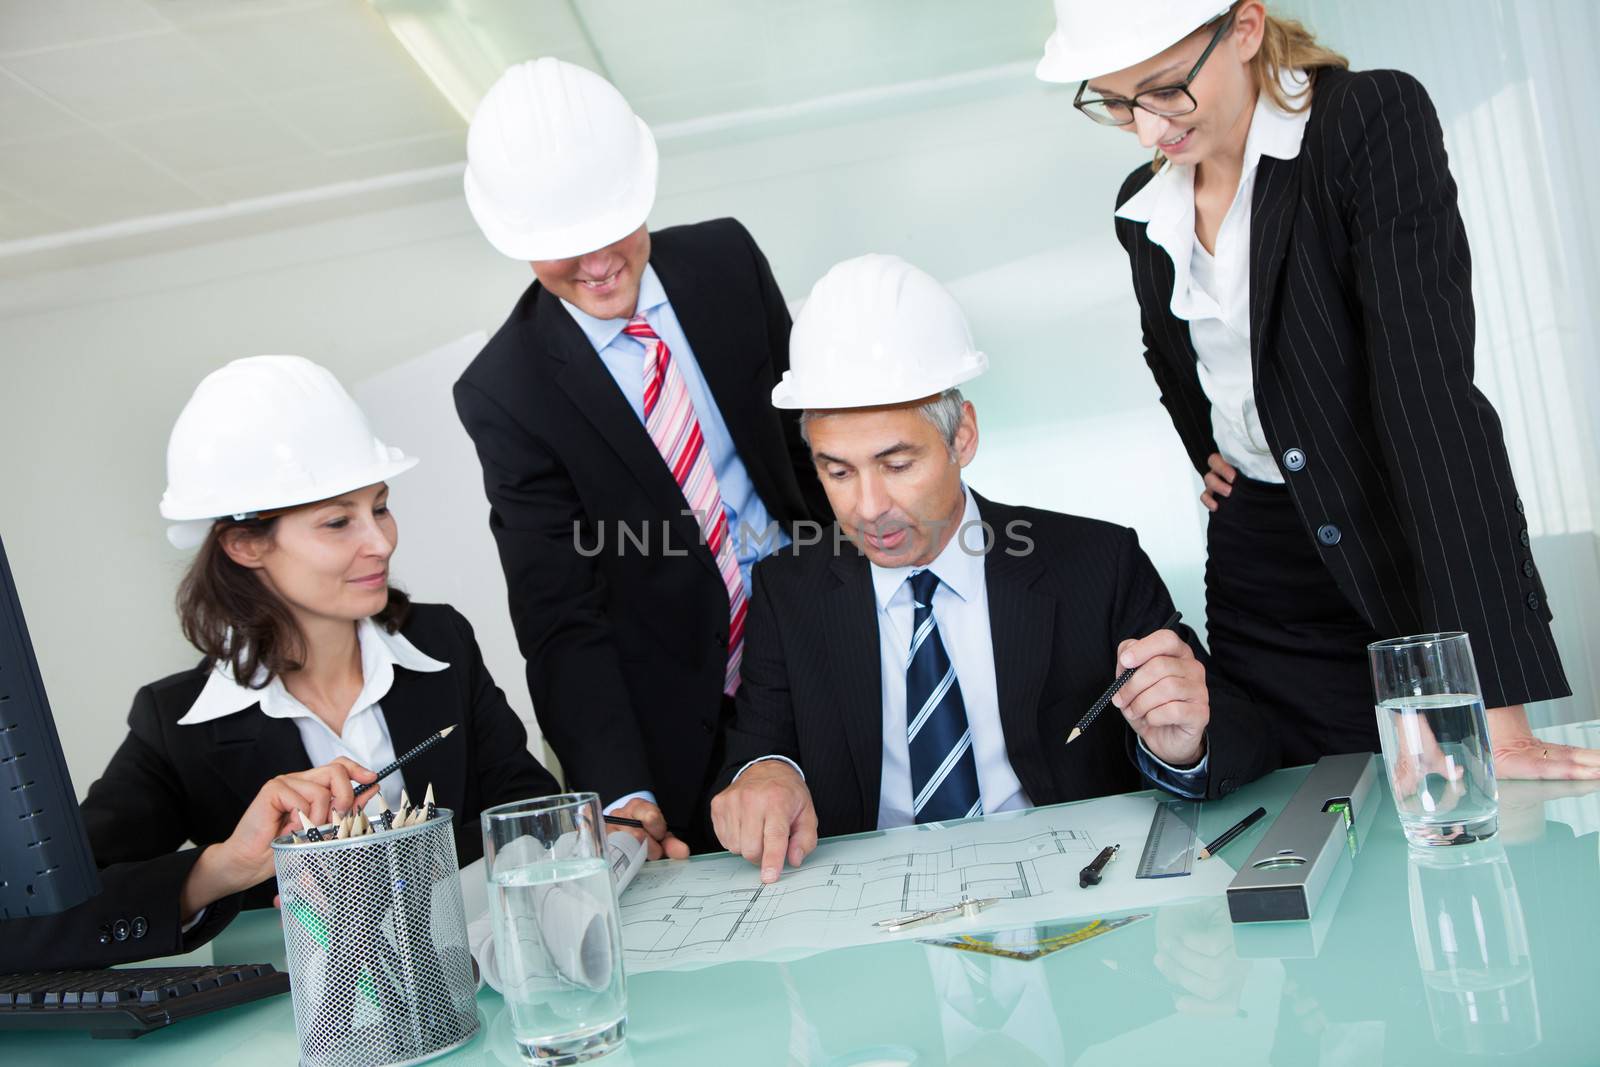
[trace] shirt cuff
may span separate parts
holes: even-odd
[[[627,794],[603,807],[603,813],[608,816],[636,799],[643,799],[652,804],[659,806],[653,792],[648,790],[642,790]]]
[[[1141,773],[1154,784],[1185,799],[1198,800],[1205,797],[1209,774],[1209,749],[1194,767],[1186,769],[1174,768],[1154,755],[1145,744],[1143,739],[1139,737],[1137,747],[1137,759]]]
[[[181,925],[180,934],[186,934],[195,928],[204,920],[209,906],[202,908],[189,920]]]
[[[805,774],[796,762],[786,757],[779,755],[768,755],[749,761],[734,775],[730,783],[735,782],[744,772],[757,763],[770,760],[777,760],[785,763],[795,770],[805,782]]]

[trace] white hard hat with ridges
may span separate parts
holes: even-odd
[[[509,67],[484,97],[469,125],[464,189],[470,211],[489,242],[503,254],[522,261],[561,259],[584,255],[620,240],[644,223],[655,200],[658,159],[654,137],[612,84],[585,68],[547,57]]]
[[[1036,67],[1036,77],[1049,82],[1079,82],[1116,72],[1154,57],[1230,9],[1226,0],[1137,0],[1133,3],[1111,6],[1097,0],[1053,0],[1058,25],[1045,44],[1045,54]]]
[[[935,395],[972,379],[988,368],[987,357],[975,348],[965,317],[952,295],[930,275],[893,255],[870,254],[836,264],[816,284],[794,323],[790,343],[790,368],[772,392],[775,407],[797,409],[836,409],[900,403]]]
[[[169,528],[168,538],[180,549],[198,546],[213,520],[312,503],[384,481],[415,466],[417,461],[375,437],[364,413],[329,370],[299,356],[271,355],[237,359],[204,378],[178,417],[170,436],[167,454],[168,485],[160,504],[161,515],[179,524]]]

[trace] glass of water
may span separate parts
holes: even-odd
[[[524,1059],[541,1067],[559,1067],[592,1059],[620,1047],[625,1036],[626,996],[618,906],[606,850],[602,811],[595,793],[572,793],[499,805],[481,813],[485,862],[496,961],[516,1040]]]
[[[1426,846],[1468,844],[1494,835],[1497,831],[1498,793],[1484,708],[1468,635],[1455,632],[1419,635],[1376,642],[1368,646],[1376,703],[1375,708],[1385,763],[1399,818],[1410,843]]]

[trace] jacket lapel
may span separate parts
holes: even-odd
[[[1176,281],[1176,272],[1172,259],[1162,247],[1149,238],[1147,225],[1140,225],[1135,236],[1137,255],[1134,272],[1134,282],[1142,308],[1160,309],[1148,314],[1155,327],[1161,331],[1166,344],[1157,346],[1158,350],[1184,379],[1195,378],[1198,355],[1193,346],[1187,323],[1173,315],[1170,309]]]
[[[1030,555],[1008,555],[1003,535],[985,558],[985,574],[1000,717],[1009,760],[1029,797],[1037,803],[1052,793],[1050,773],[1041,748],[1039,705],[1052,657],[1053,627],[1056,603],[1053,598],[1031,588],[1043,572],[1043,565]],[[982,517],[996,531],[1005,531],[1011,510],[976,497]]]
[[[541,289],[539,296],[539,318],[544,344],[537,346],[558,364],[555,380],[630,471],[660,513],[666,515],[679,543],[717,574],[716,562],[703,543],[695,517],[683,514],[689,506],[659,451],[582,331],[554,296]]]
[[[1264,153],[1258,161],[1253,194],[1250,234],[1250,308],[1252,370],[1259,375],[1262,355],[1265,350],[1269,317],[1277,302],[1277,295],[1295,215],[1300,173],[1298,158],[1285,160]]]
[[[212,750],[212,761],[232,792],[248,805],[268,780],[279,775],[308,770],[310,765],[299,730],[292,720],[267,717],[258,704],[216,720],[203,727],[209,731],[208,742]]]
[[[883,748],[882,695],[879,634],[869,565],[865,557],[851,547],[829,560],[837,584],[821,597],[829,659],[837,679],[837,710],[842,719],[842,733],[855,766],[865,826],[877,826]]]
[[[470,745],[466,732],[470,725],[464,721],[453,722],[441,716],[440,709],[462,706],[460,699],[452,694],[452,673],[459,668],[438,672],[415,672],[396,666],[392,687],[380,702],[397,759],[447,726],[457,725],[458,729],[407,765],[400,772],[411,802],[420,803],[429,784],[434,786],[436,802],[459,812],[465,798],[467,761]]]

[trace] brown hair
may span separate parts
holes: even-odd
[[[1346,69],[1350,66],[1347,57],[1319,43],[1311,31],[1296,19],[1274,16],[1270,11],[1266,13],[1262,40],[1259,48],[1249,62],[1251,76],[1261,92],[1265,93],[1273,105],[1286,112],[1297,113],[1305,110],[1311,106],[1311,91],[1305,91],[1292,98],[1285,93],[1281,84],[1281,74],[1287,70],[1313,70],[1330,67]],[[1157,150],[1152,168],[1159,170],[1166,157]],[[1237,0],[1230,12],[1236,9],[1243,0]]]
[[[231,560],[222,544],[228,532],[242,528],[250,538],[272,538],[278,516],[241,520],[221,519],[213,524],[177,590],[177,608],[184,637],[211,661],[227,663],[240,686],[263,688],[274,678],[302,668],[305,658],[305,639],[286,604],[265,585],[257,574]],[[391,585],[386,607],[372,618],[390,634],[398,631],[410,615],[410,598]],[[266,673],[259,686],[254,685],[257,673],[264,667]]]

